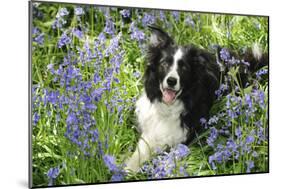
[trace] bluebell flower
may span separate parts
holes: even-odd
[[[100,78],[99,73],[95,73],[94,76],[93,80],[94,84],[98,84],[101,80],[101,76]]]
[[[107,57],[113,54],[117,51],[118,51],[119,47],[119,40],[121,36],[121,33],[119,33],[119,34],[111,39],[110,42],[109,46],[105,49],[105,56]]]
[[[75,114],[76,113],[71,113],[73,112],[69,113],[67,117],[66,122],[68,125],[71,124],[77,124],[78,122],[78,120]]]
[[[48,178],[52,178],[53,179],[57,178],[58,174],[59,176],[59,171],[60,173],[59,167],[54,167],[56,168],[50,168],[48,172],[47,173]]]
[[[58,176],[60,172],[59,167],[53,167],[55,168],[50,168],[47,173],[47,176],[49,181],[48,186],[52,186],[54,182],[54,181]]]
[[[212,147],[214,147],[214,143],[218,136],[218,131],[215,127],[211,127],[210,130],[210,134],[208,138],[207,139],[207,144]]]
[[[228,90],[229,86],[228,88],[227,82],[226,84],[224,83],[222,83],[219,87],[219,89],[215,91],[215,94],[218,99],[219,99],[223,96],[224,92]]]
[[[265,94],[263,90],[254,90],[252,93],[255,100],[259,105],[261,109],[265,109],[266,108],[265,99]]]
[[[229,51],[225,48],[222,48],[220,51],[220,58],[224,61],[229,61],[231,59]]]
[[[172,150],[174,150],[175,157],[178,159],[182,158],[188,155],[190,152],[189,148],[185,145],[183,144],[179,144],[175,147],[176,148]]]
[[[72,31],[73,35],[79,38],[80,39],[84,38],[83,37],[83,33],[80,29],[74,28]]]
[[[109,170],[115,172],[113,171],[118,171],[118,168],[115,161],[115,157],[110,155],[104,155],[103,158],[103,160],[106,166]]]
[[[32,35],[35,35],[40,34],[41,31],[40,30],[38,27],[33,27],[32,31]]]
[[[65,16],[69,15],[69,13],[67,9],[68,8],[60,8],[56,16],[56,18],[64,17]]]
[[[172,11],[172,15],[175,21],[178,22],[180,17],[180,12],[178,11]]]
[[[146,12],[145,12],[142,19],[142,24],[144,27],[150,24],[154,24],[155,22],[155,17],[152,15]]]
[[[187,26],[191,26],[193,29],[195,27],[195,23],[192,18],[191,16],[187,15],[185,18],[185,23]]]
[[[67,32],[64,32],[61,36],[58,42],[58,47],[60,48],[71,43],[72,41],[70,37],[65,33]]]
[[[135,26],[135,22],[132,22],[130,26],[129,30],[131,33],[130,35],[131,39],[136,40],[140,42],[144,41],[145,40],[145,36],[144,32],[140,30]]]
[[[37,125],[38,121],[39,123],[40,116],[36,111],[33,116],[33,124],[36,125]]]
[[[76,7],[74,10],[75,15],[80,16],[84,14],[85,14],[85,13],[82,7]]]
[[[100,88],[93,90],[91,93],[91,95],[96,102],[99,102],[102,97],[103,94],[105,90],[105,88]]]
[[[141,74],[139,71],[135,71],[134,73],[133,71],[133,76],[136,78],[140,78]]]
[[[44,35],[46,34],[42,33],[33,38],[33,41],[40,45],[43,45],[44,43]]]
[[[241,126],[237,127],[235,130],[235,134],[238,139],[241,139],[242,137],[242,130]]]
[[[51,91],[47,93],[47,98],[48,102],[54,105],[57,105],[57,103],[59,100],[59,91]]]
[[[120,181],[124,180],[124,173],[123,173],[119,171],[120,172],[116,172],[112,175],[111,180],[111,181],[115,182],[113,181]]]
[[[100,44],[102,44],[106,41],[106,37],[104,33],[102,31],[98,36],[98,40]]]
[[[203,116],[202,119],[201,117],[199,121],[201,125],[202,126],[206,129],[208,125],[207,122],[207,121]]]
[[[103,31],[108,34],[113,36],[115,34],[115,30],[114,21],[113,23],[112,18],[108,17],[107,16],[106,23],[106,24]]]
[[[93,130],[89,131],[89,132],[91,136],[91,141],[94,142],[98,141],[99,137],[99,134],[98,129]]]
[[[120,14],[125,18],[129,18],[131,14],[130,15],[130,10],[126,9],[124,9],[120,11]]]
[[[66,8],[62,8],[58,10],[55,21],[53,22],[52,27],[53,29],[60,28],[58,29],[62,28],[62,26],[66,24],[66,20],[63,18],[68,15],[69,15],[69,13],[67,9]]]
[[[246,172],[248,173],[252,172],[251,171],[254,167],[254,162],[252,161],[248,161],[246,162],[247,168]]]
[[[217,124],[217,123],[219,119],[215,114],[214,116],[213,116],[209,119],[208,124],[211,125]]]
[[[247,135],[245,142],[247,143],[245,144],[250,144],[254,142],[255,140],[254,136],[250,135],[248,137]]]
[[[189,176],[187,171],[186,168],[186,164],[185,166],[181,166],[179,167],[179,171],[181,175],[182,176],[186,177]]]
[[[246,94],[245,97],[245,102],[249,109],[252,109],[253,108],[253,104],[251,98],[252,97],[248,94]]]
[[[162,10],[160,10],[159,13],[160,20],[164,22],[165,20],[166,22],[166,16],[164,11]]]

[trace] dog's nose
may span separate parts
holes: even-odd
[[[177,83],[177,79],[173,77],[168,77],[167,80],[168,85],[171,87],[175,86]]]

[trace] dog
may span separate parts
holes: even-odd
[[[220,82],[220,74],[224,71],[220,66],[219,59],[213,54],[205,50],[192,45],[181,46],[177,45],[171,37],[159,27],[150,24],[151,33],[150,40],[147,52],[147,64],[144,76],[144,91],[136,102],[136,107],[135,111],[141,136],[139,140],[135,151],[131,157],[125,162],[127,171],[138,172],[142,163],[150,159],[152,153],[157,149],[164,149],[167,147],[172,147],[180,143],[189,144],[194,138],[196,132],[200,132],[201,128],[199,118],[208,118],[210,109],[216,97],[214,92],[219,88]],[[260,53],[254,52],[259,57]]]

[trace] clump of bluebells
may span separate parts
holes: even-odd
[[[234,60],[226,50],[223,48],[220,54],[222,59],[229,64],[231,64],[229,73],[226,77],[225,81],[216,92],[219,102],[225,102],[224,105],[220,107],[220,111],[216,112],[208,121],[201,117],[201,124],[210,130],[209,134],[206,140],[207,145],[212,149],[212,153],[208,156],[208,162],[216,173],[224,173],[227,166],[231,173],[246,173],[259,171],[261,167],[266,171],[268,167],[268,160],[265,156],[268,152],[268,96],[267,92],[268,74],[265,78],[264,85],[259,84],[260,76],[267,74],[267,67],[262,68],[255,73],[252,80],[251,79],[252,84],[246,88],[242,88],[238,81],[239,75],[238,69],[234,71],[237,65],[235,67],[230,60]],[[236,60],[237,64],[243,61]],[[229,85],[232,85],[232,91],[229,86]]]
[[[122,64],[124,60],[124,50],[120,43],[123,43],[122,33],[116,33],[114,24],[112,19],[108,13],[105,17],[105,27],[100,28],[100,32],[97,38],[90,39],[90,36],[86,36],[87,30],[79,26],[81,24],[81,17],[87,10],[77,6],[74,10],[74,17],[77,21],[78,27],[68,28],[64,27],[70,19],[66,17],[73,11],[73,9],[63,8],[59,9],[53,23],[52,28],[55,32],[59,30],[55,46],[65,52],[62,58],[58,57],[44,66],[49,81],[37,85],[33,85],[33,117],[34,135],[37,130],[38,124],[40,120],[54,130],[54,134],[65,138],[67,143],[64,155],[70,162],[77,158],[81,161],[98,162],[100,159],[104,161],[103,171],[110,175],[112,181],[119,181],[124,179],[124,173],[122,169],[117,167],[114,156],[106,155],[110,150],[116,127],[122,127],[126,118],[123,113],[127,111],[132,111],[133,104],[135,100],[134,94],[128,95],[126,90],[128,86],[121,82],[119,78]],[[44,42],[44,34],[36,26],[33,31],[33,41],[42,46]],[[48,171],[47,176],[49,181],[47,185],[53,185],[59,173],[59,168],[54,168],[50,167]],[[72,176],[79,171],[79,167],[73,166],[70,173]],[[136,78],[137,71],[131,73],[133,78]],[[106,116],[107,118],[102,118],[99,116]],[[142,32],[138,29],[137,34]],[[62,128],[57,132],[58,127]],[[88,170],[92,169],[89,165]],[[144,39],[144,32],[142,35]]]
[[[159,149],[156,153],[155,157],[153,158],[151,162],[145,163],[141,169],[142,173],[147,175],[149,179],[169,178],[170,177],[184,177],[188,176],[187,169],[187,162],[181,162],[181,160],[185,158],[190,154],[190,150],[187,146],[183,144],[180,144],[175,147],[171,148],[169,152],[165,151]]]
[[[121,9],[101,7],[65,5],[60,7],[52,6],[53,13],[48,12],[44,3],[33,6],[32,55],[32,105],[33,173],[34,185],[38,186],[119,181],[131,179],[124,170],[123,162],[129,156],[128,149],[132,147],[137,140],[134,116],[134,104],[142,88],[141,80],[145,65],[145,49],[149,36],[146,27],[150,24],[158,24],[162,26],[172,35],[176,35],[179,42],[197,42],[201,44],[201,35],[196,39],[184,39],[184,36],[196,36],[209,27],[201,27],[204,20],[199,15],[190,13],[133,9]],[[254,73],[254,77],[246,90],[231,86],[233,79],[229,76],[216,93],[219,102],[224,102],[223,106],[208,120],[201,118],[200,122],[210,131],[205,143],[208,148],[205,152],[200,148],[189,148],[182,144],[165,151],[158,151],[152,160],[144,164],[139,174],[148,179],[174,177],[182,177],[190,175],[195,176],[199,171],[191,172],[190,165],[198,165],[199,170],[208,168],[201,166],[201,162],[197,163],[192,162],[194,149],[204,153],[210,168],[216,173],[234,173],[266,170],[267,154],[266,148],[267,142],[267,123],[268,95],[266,89],[268,71],[266,67]],[[220,55],[222,59],[230,64],[229,68],[248,63],[234,59],[223,50]],[[205,31],[205,35],[210,35],[211,31]]]

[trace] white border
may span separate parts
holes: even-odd
[[[0,17],[1,21],[0,37],[1,57],[0,80],[1,84],[0,97],[1,135],[0,140],[1,149],[0,156],[0,188],[27,188],[28,174],[28,139],[27,135],[28,127],[28,4],[27,0],[6,0],[1,3]],[[74,188],[133,188],[162,188],[160,189],[181,187],[188,188],[212,188],[221,189],[253,188],[257,189],[262,188],[270,188],[276,185],[280,185],[280,151],[280,143],[281,127],[279,123],[280,91],[280,83],[279,83],[281,68],[279,43],[281,43],[280,37],[281,33],[280,26],[280,7],[277,0],[269,0],[265,1],[261,0],[113,0],[71,0],[70,2],[88,3],[112,5],[122,5],[138,7],[154,7],[167,9],[171,9],[218,12],[263,15],[270,15],[270,138],[270,173],[261,175],[236,176],[203,178],[176,180],[157,181],[99,185],[81,186]]]

